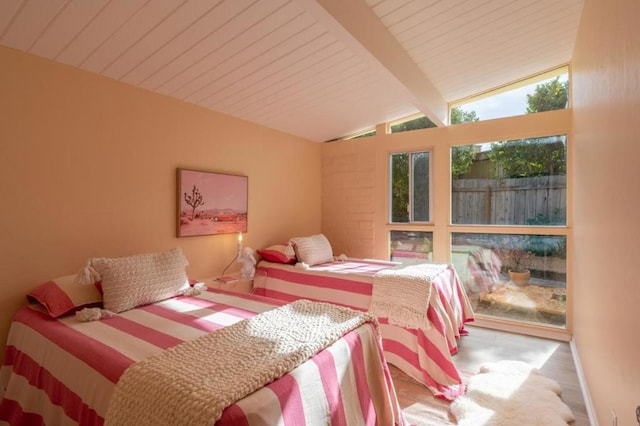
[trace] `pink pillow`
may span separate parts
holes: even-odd
[[[56,318],[63,315],[74,312],[85,307],[96,307],[102,305],[102,297],[95,285],[82,285],[75,282],[76,275],[69,275],[45,282],[28,293],[26,298],[30,302],[36,302],[41,304],[46,310],[51,317]]]
[[[271,262],[288,264],[292,264],[296,263],[296,258],[294,249],[292,243],[288,242],[285,243],[273,245],[264,249],[258,250],[257,249],[257,253],[264,259]]]

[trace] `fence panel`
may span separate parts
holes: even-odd
[[[499,181],[492,179],[458,179],[453,181],[452,188],[452,223],[457,224],[518,225],[566,225],[566,175],[506,179]]]

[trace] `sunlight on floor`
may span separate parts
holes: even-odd
[[[573,366],[570,350],[566,342],[494,330],[478,326],[468,325],[469,334],[459,340],[459,351],[454,356],[454,361],[465,381],[477,373],[483,364],[506,360],[521,361],[542,371],[543,375],[557,381],[562,388],[562,399],[571,409],[576,417],[576,421],[569,424],[577,426],[589,426],[589,420],[585,410],[584,402]],[[449,405],[446,401],[436,398],[419,384],[394,367],[390,364],[399,399],[408,424],[418,426],[451,426],[456,424],[454,417],[449,411]]]
[[[553,354],[559,347],[560,343],[556,342],[550,342],[542,341],[538,349],[537,353],[531,353],[531,359],[522,359],[527,363],[540,369],[550,359]]]
[[[416,403],[403,408],[403,413],[408,423],[413,426],[429,426],[452,425],[451,421],[448,417],[448,403],[442,403],[442,406],[434,405],[439,402],[435,399],[429,404],[435,404],[431,405],[420,403]]]
[[[551,357],[560,346],[561,342],[544,339],[513,335],[511,337],[512,342],[516,344],[521,341],[522,343],[518,350],[511,350],[506,354],[499,341],[492,338],[493,334],[480,327],[470,327],[470,334],[459,342],[462,349],[456,354],[454,359],[458,365],[464,365],[466,372],[472,374],[476,373],[483,363],[504,359],[523,361],[537,368],[541,368]],[[465,351],[463,347],[470,343],[473,339],[473,351]],[[531,344],[533,338],[536,344]]]

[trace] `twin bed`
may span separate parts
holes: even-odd
[[[277,308],[285,303],[270,299],[209,289],[198,295],[179,296],[133,309],[99,321],[79,322],[73,314],[54,318],[36,306],[23,307],[17,314],[10,330],[4,362],[0,372],[0,419],[12,425],[59,424],[102,425],[108,417],[109,403],[116,391],[116,383],[134,363],[157,355],[184,342],[193,341],[245,319],[256,318],[256,314]],[[280,377],[230,404],[222,412],[216,424],[229,425],[325,424],[404,424],[373,322],[364,322]],[[141,383],[143,391],[120,399],[136,404],[118,415],[112,414],[110,424],[213,424],[212,418],[200,418],[200,411],[183,403],[196,397],[198,391],[191,388],[215,386],[216,378],[241,369],[242,364],[253,362],[253,348],[237,348],[237,352],[221,352],[211,347],[197,359],[191,361],[197,371],[201,368],[197,384],[177,382],[173,376],[161,375]],[[171,385],[152,392],[153,387],[168,380]],[[214,402],[223,391],[219,389],[206,401]],[[219,361],[212,370],[207,370],[208,361]],[[139,396],[152,395],[151,401],[141,401]],[[187,368],[189,361],[181,358],[179,362]],[[157,423],[153,415],[161,415],[162,423]],[[199,415],[196,422],[191,418],[195,412]],[[158,391],[166,397],[158,401]]]
[[[385,316],[378,316],[385,358],[408,375],[428,387],[434,395],[450,400],[464,393],[463,383],[452,356],[458,351],[457,339],[465,333],[464,325],[474,319],[472,308],[452,265],[442,265],[437,274],[431,281],[431,294],[425,314],[429,323],[429,327],[411,328],[395,325]],[[346,259],[321,263],[304,268],[294,265],[263,260],[259,262],[254,281],[254,294],[291,302],[301,298],[332,303],[362,311],[370,310],[375,276],[383,271],[398,267],[398,263],[358,259]],[[427,268],[435,264],[423,264]]]
[[[387,316],[367,313],[371,305],[374,280],[385,270],[396,269],[393,263],[350,259],[337,260],[316,258],[313,267],[301,261],[298,266],[261,260],[254,278],[254,294],[242,294],[189,286],[184,270],[187,263],[179,249],[163,253],[109,259],[99,258],[89,260],[82,276],[91,285],[79,286],[69,277],[46,283],[28,294],[32,303],[19,310],[12,323],[0,372],[0,420],[11,424],[208,424],[233,425],[311,424],[405,424],[386,361],[427,386],[435,395],[451,400],[465,391],[452,357],[465,324],[474,317],[454,268],[444,264],[429,280],[429,292],[419,316],[429,320],[417,329],[398,325]]]

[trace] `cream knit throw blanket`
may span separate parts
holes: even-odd
[[[346,333],[367,322],[372,322],[377,327],[377,320],[369,314],[326,303],[301,300],[260,314],[191,341],[184,342],[159,354],[140,361],[129,367],[116,385],[105,419],[105,425],[211,425],[217,421],[226,407],[285,374],[340,338]]]
[[[431,295],[433,279],[449,266],[445,264],[425,263],[403,267],[399,269],[387,269],[377,272],[373,279],[373,286],[369,312],[378,317],[387,317],[390,324],[413,329],[428,330],[430,326],[427,316],[427,311]]]

